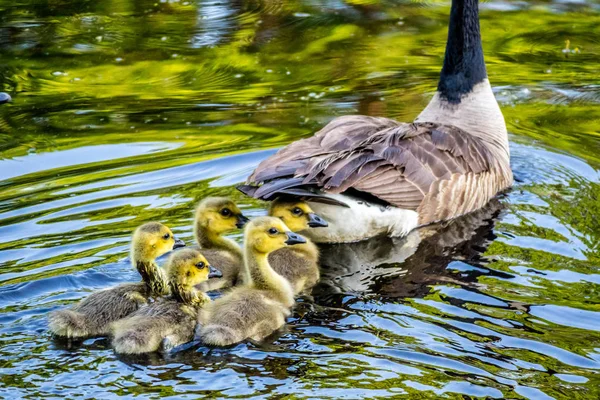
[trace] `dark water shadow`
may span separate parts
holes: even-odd
[[[495,223],[501,214],[504,206],[499,199],[494,199],[485,208],[451,221],[422,228],[403,238],[378,237],[355,243],[328,245],[320,245],[322,274],[321,283],[312,291],[318,303],[330,303],[335,298],[340,299],[348,295],[363,295],[376,294],[383,298],[423,297],[430,292],[429,286],[443,282],[451,282],[463,285],[473,285],[476,280],[476,274],[469,274],[459,281],[448,268],[449,263],[461,261],[477,267],[480,271],[489,272],[485,267],[487,261],[483,255],[487,247],[496,237],[493,231]]]

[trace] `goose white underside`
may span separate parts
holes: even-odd
[[[325,228],[315,228],[301,232],[316,243],[341,243],[354,242],[380,235],[386,235],[392,237],[403,237],[418,226],[418,215],[415,211],[391,207],[387,207],[367,202],[350,196],[338,194],[327,195],[346,204],[350,207],[345,207],[314,202],[309,202],[311,208],[328,222],[329,226]]]

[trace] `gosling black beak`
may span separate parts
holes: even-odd
[[[302,236],[292,232],[286,232],[287,238],[288,239],[284,242],[288,245],[292,245],[306,243],[306,239]]]
[[[223,276],[222,272],[217,269],[211,265],[210,267],[209,265],[209,271],[208,278],[220,278]]]
[[[182,240],[178,238],[174,238],[175,240],[173,247],[173,249],[181,248],[186,246],[185,242]]]
[[[314,213],[308,213],[308,226],[312,228],[323,227],[328,227],[328,222],[326,221],[318,215]]]
[[[236,227],[240,229],[244,227],[247,222],[249,222],[249,218],[243,215],[244,214],[239,214],[237,217]]]

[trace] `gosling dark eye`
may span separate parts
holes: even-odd
[[[270,228],[268,231],[269,234],[274,235],[278,233],[279,231],[275,228]]]
[[[228,208],[225,208],[220,211],[220,214],[225,217],[229,217],[232,213]]]
[[[203,269],[205,267],[205,263],[204,262],[200,262],[194,265],[199,269]]]
[[[297,207],[293,209],[292,212],[294,215],[301,216],[303,214],[303,210]]]
[[[167,240],[172,236],[168,233],[167,233],[163,235],[163,239]]]

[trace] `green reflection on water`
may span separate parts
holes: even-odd
[[[49,310],[68,304],[93,290],[136,278],[125,260],[128,236],[136,225],[152,219],[166,222],[181,236],[191,242],[191,209],[206,195],[232,195],[253,216],[265,205],[243,197],[233,189],[266,154],[253,151],[275,148],[313,133],[335,116],[359,113],[411,121],[425,105],[435,89],[444,50],[448,8],[447,2],[369,1],[117,1],[19,0],[0,2],[0,89],[12,94],[14,102],[0,107],[0,279],[2,316],[0,364],[7,372],[0,379],[0,396],[146,395],[200,394],[213,396],[362,397],[456,398],[471,397],[540,398],[543,394],[557,398],[598,398],[599,332],[593,321],[581,320],[577,310],[599,313],[600,209],[598,180],[600,163],[598,66],[600,61],[598,2],[572,3],[545,1],[483,3],[481,22],[488,72],[512,135],[516,188],[501,200],[502,207],[446,226],[431,237],[424,235],[416,251],[396,254],[397,243],[382,241],[342,250],[349,260],[372,251],[383,267],[324,271],[324,285],[316,294],[317,311],[293,316],[288,331],[264,346],[248,345],[216,353],[195,349],[172,356],[130,360],[117,359],[104,340],[69,345],[52,340],[46,333],[44,317]],[[540,313],[542,306],[562,307],[552,315]]]

